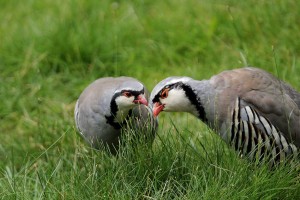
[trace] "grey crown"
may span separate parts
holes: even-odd
[[[290,86],[269,73],[263,70],[256,68],[248,67],[223,72],[210,78],[211,79],[199,81],[186,77],[170,77],[157,84],[151,93],[150,104],[160,101],[158,97],[163,88],[169,85],[176,84],[180,84],[182,88],[187,88],[190,90],[185,92],[195,110],[194,114],[213,129],[228,143],[235,147],[240,153],[250,155],[250,157],[259,156],[261,157],[267,154],[272,156],[272,161],[282,160],[287,156],[291,154],[295,155],[300,145],[300,94]]]
[[[145,97],[148,98],[148,92],[142,83],[135,79],[130,77],[105,77],[94,81],[82,92],[77,101],[74,112],[76,126],[83,138],[94,148],[98,148],[102,145],[107,146],[112,154],[116,154],[118,150],[121,137],[121,132],[127,127],[134,129],[141,134],[152,134],[146,137],[154,138],[157,126],[157,122],[154,118],[150,109],[150,108],[144,105],[136,105],[129,113],[126,119],[121,123],[112,124],[107,121],[109,117],[112,122],[116,114],[112,114],[112,104],[116,103],[112,101],[114,93],[124,90],[140,91],[144,89]],[[132,123],[129,126],[129,121]]]

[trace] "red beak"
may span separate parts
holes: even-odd
[[[148,102],[144,96],[145,95],[141,95],[137,96],[137,97],[133,102],[138,104],[142,104],[148,106]]]
[[[164,105],[158,102],[156,102],[153,107],[153,114],[155,117],[158,116],[161,111],[163,111],[164,107]]]

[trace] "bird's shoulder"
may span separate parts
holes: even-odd
[[[294,102],[298,102],[300,105],[300,94],[296,92],[296,91],[279,79],[271,74],[261,69],[249,67],[225,71],[217,75],[213,76],[210,80],[211,85],[215,88],[218,93],[229,101],[234,101],[238,97],[255,106],[267,113],[273,112],[280,113],[280,107],[284,106],[283,101],[287,104],[291,106],[298,105]]]
[[[210,81],[216,91],[219,104],[219,111],[225,115],[228,111],[233,109],[235,100],[239,97],[242,101],[241,107],[249,106],[257,111],[258,113],[266,118],[283,132],[287,134],[288,128],[294,135],[294,139],[296,137],[300,123],[300,111],[296,102],[299,101],[299,93],[273,75],[263,70],[256,68],[242,68],[238,69],[225,71],[211,78]]]

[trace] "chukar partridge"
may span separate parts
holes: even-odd
[[[151,132],[151,134],[155,134],[156,126],[156,119],[154,119],[151,111],[148,106],[147,98],[148,92],[143,84],[134,78],[128,77],[119,77],[115,78],[109,77],[101,78],[93,82],[86,88],[84,90],[79,97],[76,104],[74,113],[75,117],[76,126],[83,138],[94,148],[98,148],[103,144],[108,147],[111,153],[115,154],[117,153],[120,140],[121,132],[123,128],[128,128],[128,122],[131,121],[133,123],[131,128],[138,128],[138,131],[143,132]],[[151,129],[153,131],[148,131],[148,126],[152,126]]]
[[[271,156],[271,161],[277,162],[282,160],[289,155],[295,154],[300,146],[300,94],[290,86],[267,72],[256,68],[247,67],[223,72],[210,78],[211,79],[199,81],[188,77],[170,77],[163,80],[155,86],[150,97],[150,104],[156,117],[161,111],[174,112],[187,112],[192,114],[200,119],[219,134],[226,142],[230,144],[243,155],[247,155],[251,158],[257,157],[261,158],[267,155]]]

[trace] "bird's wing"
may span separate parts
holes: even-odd
[[[77,101],[77,103],[75,111],[76,125],[78,129],[81,134],[91,145],[95,147],[98,146],[98,143],[103,142],[107,142],[109,143],[114,140],[114,138],[118,136],[119,132],[120,131],[116,130],[111,126],[107,122],[107,120],[105,116],[101,111],[101,110],[98,105],[93,104],[89,104],[86,102],[83,104],[79,105]]]
[[[83,91],[78,100],[75,107],[75,117],[76,125],[79,131],[89,143],[96,143],[92,146],[96,146],[97,141],[109,142],[115,138],[119,131],[114,130],[114,128],[107,124],[107,120],[105,116],[110,115],[110,102],[117,83],[119,82],[114,81],[114,78],[106,77],[108,78],[102,78],[97,80],[92,83]]]

